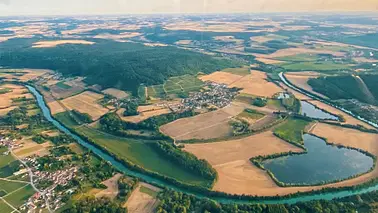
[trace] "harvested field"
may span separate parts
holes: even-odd
[[[317,95],[323,98],[328,99],[328,97],[314,91],[311,86],[307,83],[310,78],[316,78],[320,76],[318,73],[314,72],[301,72],[295,73],[297,72],[289,73],[291,72],[283,74],[285,75],[285,76],[289,81],[291,83],[295,86],[299,88],[301,88]]]
[[[286,49],[281,49],[271,54],[265,56],[269,58],[275,58],[289,56],[295,55],[303,53],[307,53],[322,54],[331,54],[338,57],[341,57],[345,55],[345,53],[326,50],[307,49],[305,48],[288,48]]]
[[[38,144],[30,139],[23,139],[19,141],[19,144],[22,144],[23,146],[14,150],[14,154],[18,156],[20,158],[22,158],[34,155],[43,156],[50,154],[47,148],[52,145],[48,142],[47,142],[43,144]]]
[[[128,212],[133,213],[153,213],[158,204],[158,199],[152,194],[154,193],[146,193],[147,190],[153,192],[157,193],[162,190],[158,188],[146,183],[140,183],[138,187],[133,191],[126,204],[124,205],[128,207]],[[143,189],[148,189],[146,190]]]
[[[117,173],[117,174],[113,176],[113,177],[102,182],[102,183],[108,188],[99,192],[95,195],[96,198],[103,197],[107,197],[111,199],[113,199],[117,196],[119,192],[118,185],[118,181],[122,176],[122,174]]]
[[[52,115],[57,114],[63,112],[65,112],[66,111],[61,104],[57,101],[51,101],[53,102],[48,102],[47,104],[51,111],[51,114],[54,114]]]
[[[177,140],[203,139],[207,139],[218,138],[229,136],[232,130],[228,123],[232,117],[236,116],[244,110],[244,108],[239,106],[231,105],[222,109],[198,115],[193,117],[180,119],[172,122],[168,124],[162,126],[160,129],[161,132],[172,137]]]
[[[169,108],[162,105],[159,106],[155,105],[150,105],[146,106],[139,106],[138,109],[139,114],[135,116],[123,116],[125,109],[122,108],[117,111],[118,115],[120,116],[122,120],[135,123],[138,123],[151,117],[158,116],[158,115],[167,114],[171,112],[171,111]]]
[[[212,81],[217,83],[221,83],[229,85],[241,79],[243,76],[233,74],[225,72],[218,71],[208,75],[202,76],[199,78],[203,81]]]
[[[21,70],[26,72],[27,72],[27,73],[17,78],[19,79],[19,80],[24,82],[35,79],[47,73],[53,72],[49,70],[35,69],[24,69],[26,70]]]
[[[72,44],[80,44],[91,45],[95,43],[93,42],[82,40],[57,40],[55,41],[42,41],[34,43],[32,47],[35,48],[47,48],[56,47],[57,45]]]
[[[272,195],[290,193],[290,188],[281,188],[276,185],[266,172],[254,166],[249,160],[252,157],[260,155],[268,155],[276,153],[292,151],[301,151],[301,149],[291,145],[274,136],[272,132],[268,131],[263,133],[236,140],[222,142],[203,144],[186,144],[184,150],[194,154],[199,158],[207,160],[217,171],[219,177],[213,189],[219,191],[235,194],[241,194],[266,195],[264,196]]]
[[[100,118],[100,117],[108,112],[108,109],[104,108],[104,107],[97,103],[97,101],[103,98],[103,95],[88,91],[84,91],[86,92],[81,93],[78,95],[67,98],[61,101],[61,103],[69,109],[71,110],[75,109],[82,113],[87,113],[92,116],[93,119],[96,120]]]
[[[24,97],[29,98],[33,98],[33,96],[29,93],[27,89],[21,86],[9,84],[5,84],[0,87],[2,88],[7,88],[11,89],[11,91],[7,93],[3,94],[0,95],[0,109],[4,109],[12,106],[13,104],[13,103],[12,99],[17,98]]]
[[[266,64],[277,64],[284,63],[284,61],[282,61],[273,59],[258,57],[260,58],[256,58],[256,60]]]
[[[313,100],[308,100],[308,102],[314,105],[319,108],[329,112],[336,115],[341,115],[344,117],[345,121],[346,124],[357,125],[361,125],[369,129],[373,129],[373,127],[343,112],[329,105],[323,103],[319,101]]]
[[[112,96],[118,99],[123,99],[128,97],[130,95],[124,91],[114,88],[108,88],[108,89],[101,91],[105,94],[111,95]]]
[[[255,71],[253,70],[250,75],[245,76],[242,78],[229,85],[229,87],[235,87],[242,88],[241,94],[242,93],[250,94],[252,95],[266,97],[271,97],[275,94],[282,91],[282,89],[275,84],[271,82],[267,81],[267,77],[266,73],[259,71]]]
[[[0,110],[0,116],[4,116],[5,115],[10,111],[16,108],[16,106],[12,106],[10,107],[5,108],[1,109]],[[3,97],[1,96],[0,96],[1,98]]]
[[[59,82],[56,84],[50,86],[50,91],[56,100],[57,99],[63,99],[80,93],[84,91],[86,87],[85,83],[82,82],[83,79],[82,78],[78,78],[70,81],[60,82]]]

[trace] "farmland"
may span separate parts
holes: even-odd
[[[107,109],[103,107],[99,104],[96,102],[103,98],[103,95],[92,92],[86,91],[76,96],[69,97],[61,101],[62,104],[70,110],[75,109],[82,113],[87,113],[92,116],[92,118],[96,120],[100,117],[108,112],[108,109]]]
[[[167,80],[163,85],[157,85],[151,86],[147,88],[147,92],[149,97],[158,98],[162,98],[166,96],[171,96],[176,97],[185,96],[190,92],[198,91],[202,88],[203,84],[203,83],[194,76],[190,75],[183,75],[185,76],[172,77]]]
[[[336,71],[349,70],[352,68],[347,64],[338,63],[332,62],[300,62],[298,63],[290,63],[282,65],[281,66],[287,70],[292,71],[308,71],[310,70],[323,72],[321,71]]]
[[[144,183],[140,183],[140,184],[132,193],[126,204],[128,208],[129,212],[135,213],[152,212],[153,212],[158,204],[157,195],[161,190],[149,184]]]
[[[136,165],[140,166],[149,171],[155,172],[178,180],[187,183],[196,185],[207,186],[209,182],[196,175],[191,173],[160,155],[151,147],[149,143],[155,143],[154,141],[138,140],[118,137],[107,134],[88,127],[84,127],[77,128],[76,131],[95,141],[95,143],[105,148],[120,158],[125,159]]]
[[[219,110],[198,115],[193,117],[180,119],[172,122],[168,124],[161,126],[160,131],[169,136],[177,140],[204,139],[208,139],[226,137],[231,135],[231,128],[229,124],[230,119],[238,114],[243,111],[243,107],[232,105],[225,108]]]
[[[302,135],[306,126],[310,123],[309,122],[304,120],[296,119],[292,119],[290,118],[278,127],[274,129],[274,133],[278,136],[286,141],[293,142],[291,143],[303,144],[303,140]]]

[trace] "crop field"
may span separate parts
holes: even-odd
[[[276,185],[266,172],[254,166],[249,160],[251,157],[262,155],[270,155],[276,153],[292,151],[301,151],[301,149],[289,144],[274,136],[272,132],[269,131],[240,139],[222,142],[198,144],[186,144],[184,150],[195,154],[198,158],[207,160],[216,170],[218,173],[218,180],[215,184],[213,190],[234,194],[267,195],[265,196],[288,193],[295,191],[289,188],[281,188]]]
[[[267,77],[266,73],[259,71],[257,71],[253,70],[251,74],[247,75],[228,86],[231,87],[235,87],[240,88],[242,89],[241,93],[251,94],[252,95],[264,97],[271,97],[275,94],[282,91],[282,89],[275,84],[271,82],[267,81]]]
[[[1,85],[2,90],[3,89],[10,89],[11,91],[7,93],[3,94],[1,94],[0,103],[0,108],[4,109],[8,107],[10,107],[14,104],[12,99],[24,97],[28,98],[32,98],[33,96],[29,93],[27,89],[21,86],[8,84],[5,84]]]
[[[260,57],[256,58],[256,60],[266,64],[281,64],[285,62],[281,60],[279,60],[267,58]]]
[[[144,183],[140,183],[140,185],[133,191],[125,205],[126,206],[127,206],[129,212],[135,213],[154,212],[155,209],[158,203],[157,195],[161,190],[149,184]]]
[[[14,210],[8,205],[4,202],[5,201],[0,200],[0,212],[9,213],[13,212]]]
[[[229,136],[232,132],[229,122],[231,118],[237,115],[242,112],[244,108],[238,106],[232,105],[222,109],[202,114],[192,117],[180,119],[172,122],[165,125],[161,126],[160,131],[165,134],[170,136],[177,140],[204,139],[219,138]]]
[[[75,109],[82,113],[87,113],[92,116],[93,119],[96,120],[100,117],[108,112],[108,109],[105,108],[96,102],[99,102],[97,101],[103,98],[103,95],[88,91],[84,91],[86,92],[80,93],[81,94],[75,96],[69,97],[61,101],[61,103],[65,105],[68,109],[72,110]]]
[[[30,185],[25,186],[25,187],[18,189],[8,196],[3,197],[5,200],[13,206],[17,208],[24,204],[35,192],[32,186]]]
[[[323,50],[304,48],[299,47],[297,48],[293,48],[281,49],[271,54],[267,55],[266,56],[266,57],[271,58],[278,58],[282,57],[291,56],[299,54],[329,54],[340,57],[345,55],[345,53],[343,52],[335,51]]]
[[[203,81],[210,81],[224,84],[229,85],[243,78],[243,76],[238,75],[230,73],[219,71],[208,75],[202,76],[199,78]]]
[[[14,150],[14,154],[20,158],[29,157],[27,156],[36,155],[41,156],[48,155],[49,153],[49,151],[45,148],[49,146],[49,143],[43,144],[38,144],[30,139],[24,138],[19,142],[23,144],[23,146],[18,148]]]
[[[27,185],[27,183],[17,182],[13,182],[4,180],[0,180],[0,191],[2,191],[6,193],[7,194],[8,194],[18,189]]]
[[[118,173],[109,179],[102,182],[107,188],[97,193],[96,194],[95,196],[96,198],[101,197],[107,197],[111,199],[113,199],[117,196],[119,192],[118,185],[118,181],[121,177],[122,175]]]
[[[309,79],[314,78],[316,78],[320,76],[320,74],[315,72],[289,72],[284,74],[285,76],[289,81],[291,83],[297,87],[301,88],[315,94],[327,99],[329,98],[327,97],[314,91],[312,87],[308,84]]]
[[[73,88],[71,86],[64,83],[64,82],[61,81],[57,83],[56,86],[62,89],[68,89]]]
[[[251,73],[250,71],[250,67],[246,66],[242,66],[244,67],[234,68],[230,68],[222,70],[220,71],[233,74],[243,76],[247,75]]]
[[[138,123],[151,117],[157,116],[159,115],[171,113],[171,111],[168,107],[162,106],[156,107],[158,106],[151,105],[147,105],[149,106],[139,106],[138,109],[138,113],[140,114],[133,116],[123,116],[123,114],[125,110],[124,108],[119,109],[117,112],[117,113],[121,119],[125,121],[134,123]]]
[[[204,186],[208,186],[209,181],[202,178],[190,172],[175,164],[171,161],[165,158],[160,154],[153,150],[149,143],[154,143],[154,141],[138,140],[118,137],[107,134],[88,127],[83,126],[75,129],[80,133],[88,137],[93,140],[99,145],[106,148],[109,152],[113,153],[120,158],[125,159],[147,170],[159,173],[159,174],[164,175],[185,183]]]
[[[308,121],[297,119],[292,119],[290,118],[281,125],[278,127],[274,129],[274,133],[283,139],[294,143],[303,144],[303,137],[302,139],[304,129],[309,123]]]
[[[298,55],[293,55],[281,57],[275,58],[282,61],[297,62],[309,62],[316,61],[318,59],[318,55],[316,54],[296,54]]]
[[[48,48],[55,47],[59,45],[70,44],[81,44],[90,45],[95,43],[83,40],[56,40],[54,41],[40,41],[33,44],[33,48]]]
[[[114,88],[109,88],[102,91],[105,95],[106,94],[110,95],[119,99],[123,99],[128,97],[130,95],[124,91]]]
[[[348,64],[344,64],[331,62],[301,62],[297,63],[291,63],[280,66],[286,69],[286,70],[293,71],[329,71],[346,70],[350,70],[351,68]]]
[[[237,118],[242,119],[250,123],[254,123],[258,120],[264,117],[266,115],[262,113],[255,110],[249,109],[245,109],[244,111],[237,116]]]

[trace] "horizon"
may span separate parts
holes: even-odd
[[[65,2],[53,0],[34,0],[31,4],[27,4],[31,1],[21,0],[0,0],[0,16],[80,16],[103,15],[159,15],[164,14],[168,15],[173,14],[238,14],[249,13],[253,14],[286,13],[372,13],[378,12],[378,1],[372,0],[366,0],[362,1],[354,0],[335,0],[321,1],[314,2],[310,0],[259,0],[252,2],[245,0],[144,0],[83,0],[79,1],[71,0],[66,0]]]

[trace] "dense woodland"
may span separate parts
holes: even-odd
[[[201,199],[179,192],[166,190],[158,196],[161,201],[157,209],[157,213],[183,213],[187,212],[204,213],[245,213],[249,212],[258,213],[344,213],[367,212],[377,212],[375,203],[378,201],[378,192],[373,192],[360,195],[357,195],[335,200],[327,201],[323,200],[306,202],[302,202],[295,204],[235,204],[220,204],[214,201],[206,199]]]
[[[90,84],[98,84],[104,87],[116,87],[120,89],[132,91],[135,95],[140,84],[151,85],[161,84],[170,77],[188,74],[197,74],[198,72],[209,73],[229,67],[240,66],[239,62],[223,59],[219,59],[206,55],[173,47],[150,47],[139,44],[131,43],[121,43],[112,41],[100,40],[92,40],[97,43],[90,45],[60,45],[54,48],[31,48],[32,44],[38,40],[35,39],[14,39],[3,43],[0,47],[0,66],[15,68],[33,68],[50,69],[58,71],[66,75],[81,76],[87,77],[86,81]]]

